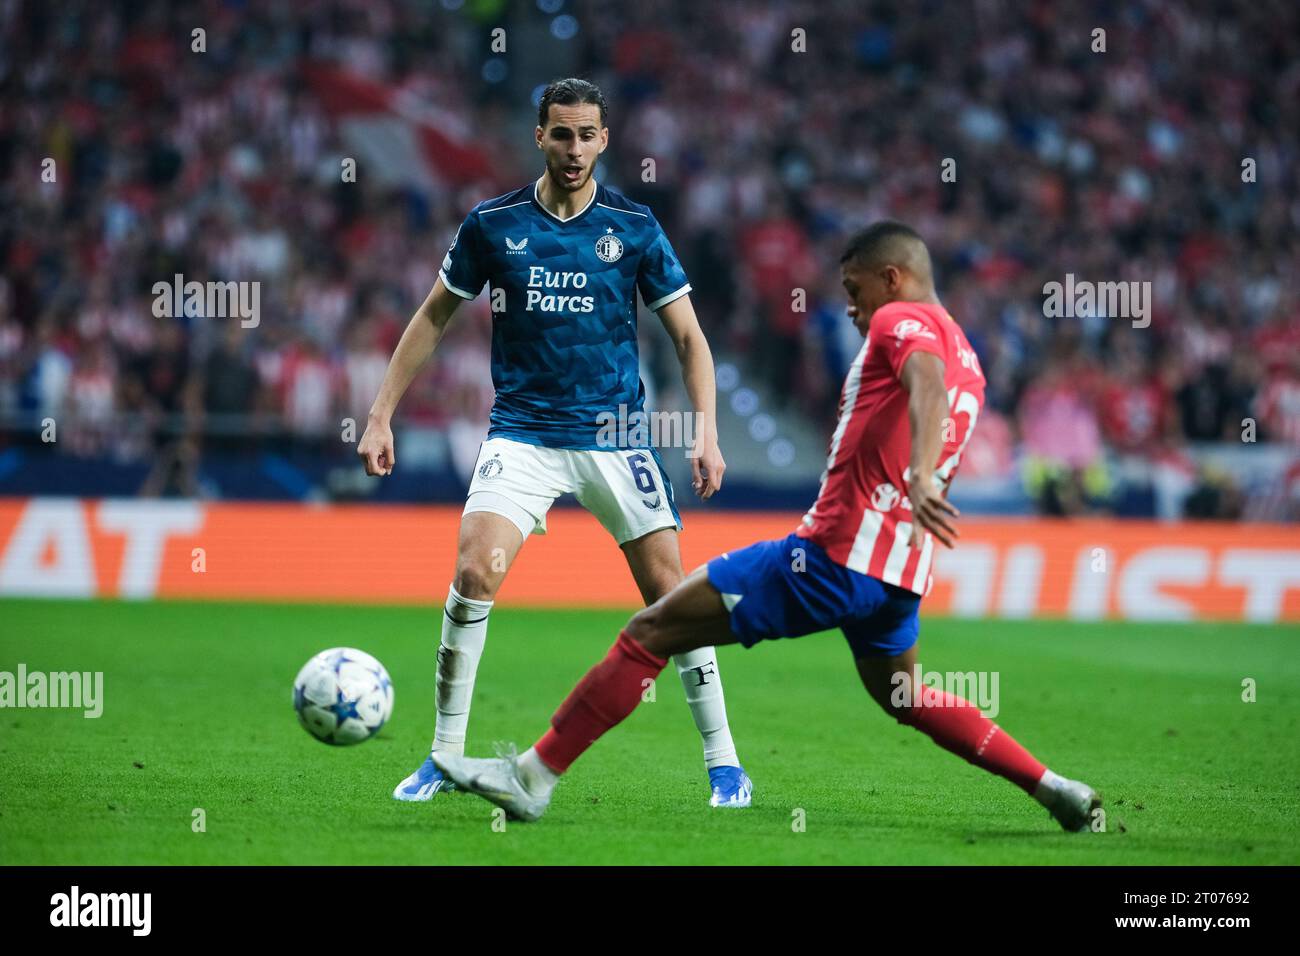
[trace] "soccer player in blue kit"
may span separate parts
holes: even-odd
[[[694,491],[706,500],[720,488],[725,466],[717,440],[712,356],[690,301],[690,284],[670,243],[648,207],[633,202],[592,178],[598,157],[608,145],[607,106],[599,88],[574,77],[550,83],[540,99],[535,141],[545,158],[545,171],[538,181],[475,206],[459,227],[428,297],[412,319],[394,352],[357,451],[370,475],[388,475],[396,464],[390,416],[418,370],[429,359],[455,309],[488,284],[493,310],[491,367],[496,396],[462,516],[454,579],[446,602],[437,657],[436,722],[431,752],[462,755],[472,693],[494,598],[527,535],[545,533],[547,512],[556,497],[571,491],[619,543],[645,603],[654,603],[684,579],[677,538],[681,525],[670,482],[644,428],[611,429],[607,423],[642,413],[645,392],[639,376],[636,295],[659,317],[675,345],[688,395],[701,426],[691,453]],[[729,727],[714,648],[705,647],[673,658],[704,747],[712,807],[749,807],[753,787],[738,758]],[[423,801],[452,786],[429,756],[392,794],[399,801]]]

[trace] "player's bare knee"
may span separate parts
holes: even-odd
[[[625,633],[631,638],[644,645],[647,639],[651,638],[657,626],[656,616],[652,605],[638,611],[628,622],[624,629]]]
[[[914,724],[917,716],[916,709],[909,704],[896,703],[890,700],[879,701],[884,710],[899,723],[906,726]]]
[[[657,656],[665,656],[660,649],[665,637],[661,614],[656,603],[640,610],[630,620],[624,630],[629,637]]]
[[[502,574],[492,571],[488,565],[471,560],[463,560],[458,563],[453,585],[459,595],[470,600],[493,600],[502,578]]]
[[[864,688],[872,699],[888,714],[900,723],[905,725],[913,722],[915,717],[910,692],[910,675],[905,672],[888,673],[861,660],[858,665]]]

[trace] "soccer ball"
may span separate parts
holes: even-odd
[[[367,740],[379,731],[392,714],[394,699],[392,683],[387,671],[377,659],[365,652],[350,648],[335,648],[318,653],[305,664],[294,681],[293,706],[303,727],[315,738],[332,745],[349,745]]]

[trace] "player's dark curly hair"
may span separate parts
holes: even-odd
[[[918,243],[924,248],[924,242],[919,234],[909,226],[903,223],[891,220],[882,220],[871,224],[853,235],[849,240],[840,259],[840,263],[859,262],[865,265],[873,265],[886,257],[899,254],[900,247],[913,243]]]
[[[538,126],[546,127],[549,108],[551,104],[566,105],[591,104],[599,107],[602,128],[607,125],[607,105],[603,94],[597,85],[581,78],[571,77],[552,81],[545,87],[540,99],[538,109]]]

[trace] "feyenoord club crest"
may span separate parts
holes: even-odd
[[[620,239],[610,232],[598,238],[595,245],[595,251],[598,258],[607,263],[612,263],[620,259],[623,253],[623,245]]]
[[[479,473],[480,477],[486,480],[497,477],[503,470],[503,464],[497,456],[494,457],[484,462],[479,469]]]

